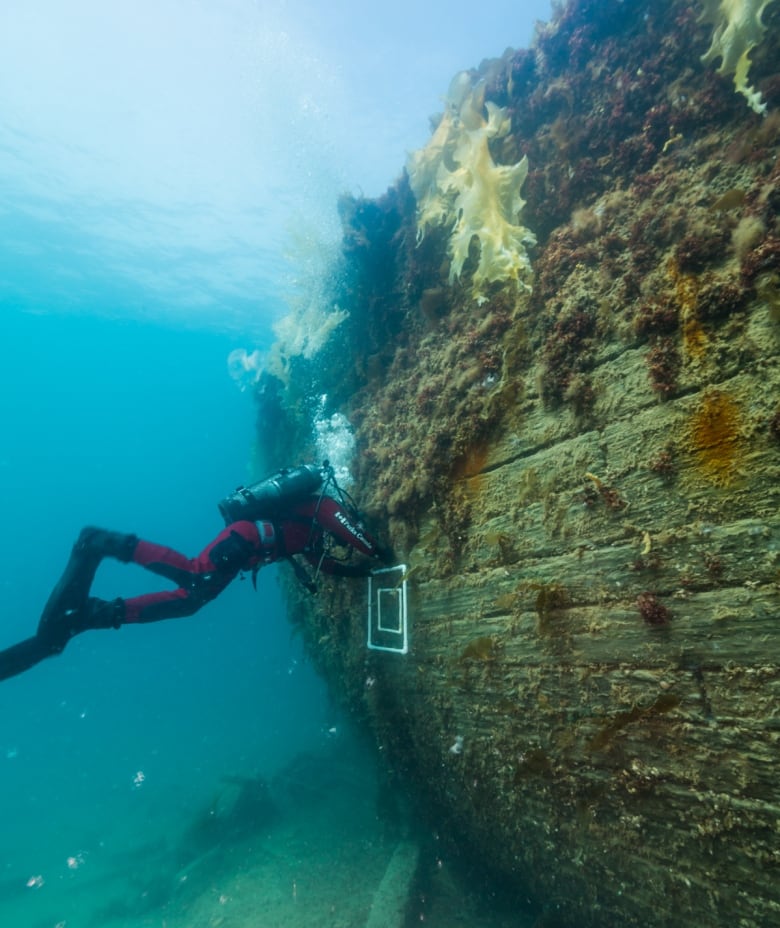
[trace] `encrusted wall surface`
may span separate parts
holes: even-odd
[[[450,283],[446,223],[417,239],[414,198],[404,177],[379,201],[344,201],[345,256],[334,294],[351,315],[316,362],[293,365],[289,384],[271,413],[287,422],[272,465],[313,455],[301,397],[323,393],[356,429],[356,496],[409,567],[412,651],[406,656],[368,654],[365,647],[365,589],[352,581],[325,582],[317,599],[289,586],[290,617],[304,628],[310,651],[340,697],[371,727],[391,766],[425,797],[447,829],[527,895],[551,925],[762,926],[780,923],[780,466],[780,166],[778,3],[765,8],[766,41],[753,52],[751,78],[769,107],[765,118],[752,112],[725,77],[700,62],[712,33],[684,3],[573,3],[539,34],[534,47],[482,66],[486,100],[508,109],[512,129],[491,148],[496,165],[528,160],[522,223],[536,235],[529,291],[514,280],[472,287],[480,256],[476,240],[458,279]]]

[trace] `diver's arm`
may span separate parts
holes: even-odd
[[[334,576],[349,577],[365,577],[369,576],[374,568],[373,564],[367,561],[362,563],[348,564],[326,558],[320,562],[313,558],[310,559],[314,566],[319,566],[320,571]]]

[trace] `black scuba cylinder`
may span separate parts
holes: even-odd
[[[274,475],[249,487],[239,486],[234,493],[221,501],[217,506],[227,525],[241,520],[254,521],[265,519],[272,520],[280,515],[285,507],[313,493],[322,486],[326,475],[325,468],[312,465],[303,465],[293,468],[284,468]]]

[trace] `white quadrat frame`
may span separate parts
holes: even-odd
[[[368,577],[367,647],[372,650],[403,654],[407,654],[409,649],[406,564],[374,570]]]

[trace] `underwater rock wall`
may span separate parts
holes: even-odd
[[[403,657],[366,651],[365,589],[359,582],[323,580],[317,598],[289,583],[289,611],[335,693],[371,728],[390,768],[423,798],[443,831],[509,881],[553,926],[759,926],[780,922],[780,719],[780,363],[780,73],[780,3],[765,6],[765,40],[753,50],[749,79],[768,107],[764,117],[751,110],[730,79],[699,59],[711,45],[712,29],[686,2],[574,0],[540,31],[532,49],[508,53],[468,74],[469,87],[512,122],[488,141],[493,165],[526,165],[522,212],[532,276],[492,279],[485,268],[478,235],[455,276],[451,275],[453,217],[417,229],[417,205],[406,174],[380,200],[343,199],[344,261],[333,273],[333,300],[349,313],[318,357],[292,363],[286,388],[263,392],[260,422],[276,422],[274,447],[264,433],[268,468],[313,457],[312,398],[348,418],[355,434],[354,493],[372,521],[410,568],[411,653]]]

